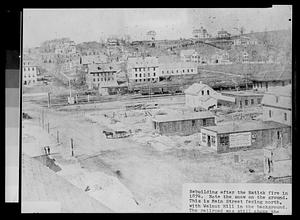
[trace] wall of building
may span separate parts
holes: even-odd
[[[263,120],[266,121],[274,121],[285,124],[290,125],[292,124],[292,112],[293,111],[284,109],[271,107],[263,106]]]
[[[251,144],[247,146],[242,146],[230,147],[230,141],[226,144],[222,144],[221,141],[222,137],[228,137],[228,141],[229,139],[229,135],[231,134],[218,134],[217,137],[217,152],[220,153],[242,150],[247,149],[251,149],[262,148],[269,145],[274,143],[274,142],[280,146],[281,144],[284,145],[291,142],[291,128],[279,128],[277,129],[268,129],[264,130],[250,131],[251,135]]]
[[[116,71],[102,71],[100,72],[96,72],[88,73],[87,78],[87,83],[89,88],[98,88],[102,86],[116,85]]]
[[[154,122],[152,123],[156,123],[156,128],[155,130],[162,135],[188,135],[200,132],[201,128],[205,126],[211,126],[215,125],[215,119],[213,118],[206,118],[208,119],[203,119],[187,120],[181,121],[161,122]],[[155,129],[155,124],[154,127]]]

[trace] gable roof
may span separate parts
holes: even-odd
[[[200,91],[207,87],[211,88],[207,85],[202,83],[195,83],[193,84],[184,91],[186,93],[184,94],[189,94],[196,95],[200,93]]]

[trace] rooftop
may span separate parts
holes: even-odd
[[[185,94],[197,94],[204,88],[209,86],[205,84],[204,84],[201,82],[199,83],[195,83],[193,84],[185,90]]]
[[[175,114],[161,115],[155,116],[155,117],[151,119],[156,122],[168,122],[177,121],[192,120],[206,118],[210,118],[215,117],[214,114],[208,111],[204,111],[202,112],[198,112],[192,113],[186,112],[183,114]]]
[[[218,125],[205,127],[206,130],[208,130],[216,132],[219,134],[228,133],[234,133],[251,131],[258,130],[272,129],[277,128],[290,127],[290,126],[276,122],[272,121],[230,121],[232,122],[227,122],[219,123]]]
[[[261,97],[264,95],[260,93],[256,93],[251,91],[229,91],[227,92],[222,92],[222,95],[226,95],[241,96],[257,96]]]

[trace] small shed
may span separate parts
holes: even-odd
[[[196,133],[200,131],[202,127],[215,125],[215,115],[208,111],[202,111],[204,112],[199,112],[187,113],[170,115],[160,115],[154,116],[156,117],[152,119],[153,123],[154,130],[160,134],[165,135],[188,135]]]
[[[201,128],[201,136],[200,145],[214,148],[218,153],[220,153],[247,149],[262,148],[271,144],[275,144],[277,146],[282,146],[290,142],[291,142],[291,126],[272,121],[233,121],[231,122],[227,122],[221,123],[215,126],[205,127]]]
[[[231,105],[231,106],[239,108],[250,107],[256,106],[261,104],[262,99],[264,94],[260,93],[256,93],[251,91],[231,91],[229,92],[222,92],[222,95],[225,96],[229,97],[233,97],[235,98],[235,102],[234,103],[230,103]]]

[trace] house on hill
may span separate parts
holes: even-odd
[[[219,93],[214,90],[209,86],[205,84],[200,81],[200,83],[195,83],[185,90],[185,102],[186,106],[192,108],[197,111],[198,110],[203,109],[207,110],[212,109],[217,107],[220,99],[222,102],[226,102],[234,104],[235,102],[235,98],[233,97],[225,96],[220,93]]]

